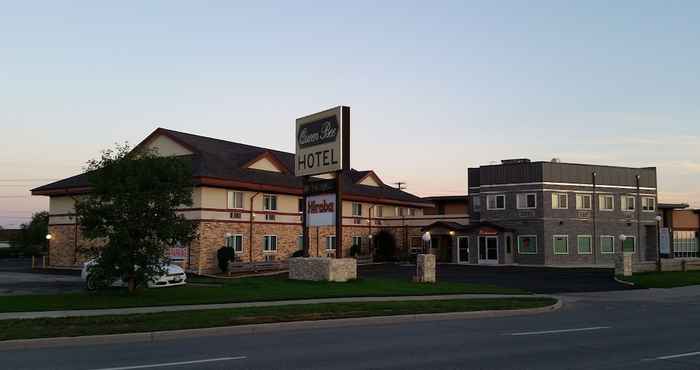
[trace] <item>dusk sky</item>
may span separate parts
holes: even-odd
[[[358,169],[374,169],[385,182],[407,181],[408,191],[420,195],[466,195],[466,168],[513,157],[613,165],[658,167],[660,202],[686,202],[700,207],[700,22],[700,1],[621,1],[421,2],[345,2],[181,1],[61,2],[5,1],[0,12],[0,122],[3,141],[0,150],[0,225],[13,228],[28,220],[32,212],[48,209],[48,197],[31,197],[28,189],[81,172],[85,162],[116,142],[138,143],[158,126],[292,152],[295,118],[340,104],[352,107],[352,166]]]

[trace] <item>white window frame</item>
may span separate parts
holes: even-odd
[[[303,235],[298,235],[297,238],[297,250],[303,250]]]
[[[580,235],[577,235],[577,253],[580,255],[592,255],[593,253],[593,239],[592,235],[584,234]],[[579,240],[581,238],[588,238],[589,240],[589,252],[581,252]]]
[[[620,207],[621,211],[626,212],[632,212],[636,211],[636,196],[632,195],[622,195],[620,198],[621,202]],[[630,198],[632,201],[632,209],[628,209],[629,202]]]
[[[569,209],[569,194],[566,192],[552,192],[552,209],[558,209],[562,210],[565,209]],[[565,207],[561,207],[560,196],[564,196],[566,200],[566,205]],[[555,207],[555,203],[556,205],[558,207]],[[556,204],[555,201],[555,197],[556,199]]]
[[[241,234],[227,234],[229,235],[225,235],[225,244],[227,247],[231,247],[233,248],[235,253],[238,254],[242,254],[243,252],[243,235]],[[235,244],[235,240],[238,239],[239,237],[240,243],[240,250],[237,249]],[[229,241],[230,239],[234,240],[233,245],[229,245]]]
[[[576,196],[576,209],[579,210],[592,210],[593,206],[593,195],[588,193],[577,193]],[[589,199],[589,207],[583,207],[583,199],[586,197],[590,198]],[[579,205],[580,202],[582,206],[580,208]],[[579,203],[579,199],[581,199],[581,200]]]
[[[637,252],[637,248],[636,237],[632,235],[625,235],[625,240],[623,241],[621,241],[621,245],[620,247],[623,254],[634,254]],[[634,241],[633,247],[634,247],[633,251],[632,252],[628,252],[624,250],[624,242],[625,242],[629,239],[633,239]]]
[[[612,235],[600,235],[600,253],[603,254],[611,255],[616,253],[616,237]],[[608,238],[613,241],[612,242],[612,251],[609,252],[603,251],[602,245],[603,247],[603,239],[605,239]]]
[[[506,195],[504,194],[490,194],[488,195],[487,196],[487,210],[505,210],[506,208]],[[503,206],[502,208],[498,208],[498,200],[499,196],[503,198]],[[494,206],[493,209],[490,205],[491,201],[489,200],[494,199]]]
[[[414,217],[416,216],[416,212],[417,212],[416,208],[408,208],[408,216],[410,217]]]
[[[263,253],[269,254],[273,254],[277,253],[277,245],[278,239],[277,235],[264,235],[263,238]],[[274,240],[274,249],[270,249],[268,245],[268,240]]]
[[[241,210],[243,209],[244,197],[244,192],[241,191],[229,190],[227,192],[227,209],[234,209]],[[237,196],[240,196],[240,205],[237,206],[235,203],[236,203]]]
[[[656,210],[656,198],[652,197],[642,197],[641,199],[642,207],[642,211],[645,212],[655,212]],[[652,207],[651,209],[647,209],[647,205],[646,202],[648,201],[650,200],[653,202]]]
[[[599,201],[598,208],[601,212],[602,211],[610,212],[615,210],[615,196],[611,194],[602,194],[600,195],[599,196]],[[608,198],[612,199],[611,200],[611,208],[604,208],[604,207],[606,203],[604,199]]]
[[[528,193],[518,193],[516,196],[516,205],[517,209],[536,209],[537,207],[537,194],[535,193],[530,192]],[[528,198],[529,196],[533,196],[535,201],[534,202],[534,206],[530,207],[528,205]],[[521,203],[521,199],[524,200],[524,205],[522,204]]]
[[[552,244],[554,256],[555,255],[569,255],[570,250],[569,245],[569,236],[567,235],[553,235],[553,246]],[[565,238],[566,240],[566,253],[558,253],[556,249],[556,239],[559,238]]]
[[[536,255],[538,252],[538,239],[537,235],[518,235],[517,240],[517,246],[518,254],[523,255]],[[534,238],[535,240],[535,251],[533,252],[522,252],[520,246],[521,248],[521,238]]]
[[[361,203],[353,202],[351,207],[352,209],[352,216],[359,217],[363,216],[362,215],[362,205]],[[359,209],[359,212],[355,212],[358,211]]]
[[[375,217],[378,218],[383,218],[383,207],[384,206],[378,205],[374,208],[376,208],[376,213]]]
[[[278,207],[278,199],[277,195],[273,194],[264,194],[263,197],[263,210],[267,212],[273,212],[277,211]],[[276,215],[273,213],[265,213],[265,219],[269,221],[271,221],[276,219]],[[272,201],[268,201],[268,199],[274,199],[274,208],[270,208],[273,202]]]
[[[335,245],[337,244],[335,242],[331,243],[330,240],[332,239],[336,239],[336,236],[334,235],[329,235],[325,237],[326,241],[326,246],[325,248],[326,252],[332,252],[336,251]]]

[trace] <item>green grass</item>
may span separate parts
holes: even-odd
[[[113,289],[97,293],[72,293],[52,295],[37,295],[5,296],[0,299],[0,312],[42,311],[53,310],[115,308],[170,305],[203,304],[320,298],[451,294],[473,293],[478,294],[527,294],[522,290],[502,288],[488,285],[440,282],[436,284],[419,284],[404,280],[374,279],[361,279],[345,283],[295,281],[289,280],[282,276],[276,277],[257,277],[225,280],[206,278],[195,278],[186,286],[156,289],[147,289],[134,296],[129,296],[124,289]]]
[[[647,288],[669,288],[696,285],[700,284],[700,271],[687,271],[685,272],[654,272],[634,274],[633,276],[628,277],[618,276],[619,279],[626,281],[631,282],[640,287]]]
[[[0,320],[0,340],[77,336],[173,330],[278,322],[312,320],[428,313],[463,312],[489,310],[502,310],[545,307],[556,303],[556,299],[546,298],[509,298],[501,299],[445,300],[423,301],[344,303],[301,305],[189,311],[111,316],[80,317],[45,319]]]

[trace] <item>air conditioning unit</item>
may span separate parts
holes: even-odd
[[[268,255],[264,255],[264,261],[267,262],[274,262],[275,260],[275,255],[273,254],[266,254]]]
[[[230,214],[230,218],[235,219],[240,219],[242,216],[240,212],[231,212]]]

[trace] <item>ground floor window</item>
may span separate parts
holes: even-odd
[[[697,233],[694,231],[673,231],[673,245],[674,257],[698,257],[698,242]]]
[[[304,245],[303,240],[303,235],[298,235],[297,240],[297,248],[298,250],[302,250]]]
[[[417,254],[422,253],[423,249],[422,244],[423,242],[421,237],[411,237],[410,242],[410,253],[413,254]]]
[[[362,247],[362,237],[360,236],[353,236],[352,239],[352,244],[353,246],[356,245],[359,247]]]
[[[557,255],[565,255],[569,253],[568,246],[568,235],[555,235],[553,238],[554,250],[554,254]]]
[[[613,254],[615,253],[614,244],[615,239],[614,236],[607,236],[603,235],[605,236],[601,236],[600,249],[601,254]]]
[[[327,236],[326,239],[326,251],[335,251],[336,247],[336,236],[334,235],[332,236]]]
[[[225,243],[226,247],[228,247],[233,248],[236,253],[242,253],[243,251],[243,240],[242,242],[243,236],[241,235],[230,235],[230,234],[225,237]]]
[[[271,235],[265,235],[264,238],[263,251],[267,253],[275,253],[277,250],[277,236]]]
[[[518,238],[518,254],[537,254],[537,237],[534,235],[519,235]]]
[[[583,255],[588,254],[592,254],[592,236],[588,235],[578,235],[577,238],[577,248],[578,254],[582,254]]]
[[[636,240],[634,236],[626,236],[622,243],[623,252],[626,253],[635,253],[636,249]]]

